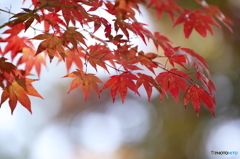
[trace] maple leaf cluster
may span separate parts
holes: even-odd
[[[71,83],[69,92],[78,87],[81,87],[86,102],[89,95],[92,90],[96,92],[99,97],[101,92],[110,87],[110,93],[114,102],[118,93],[123,103],[129,90],[140,96],[139,88],[143,86],[150,102],[153,89],[156,89],[160,95],[160,100],[163,100],[168,93],[173,96],[174,100],[178,103],[181,89],[185,93],[183,101],[185,106],[191,101],[196,112],[198,115],[201,103],[205,104],[214,116],[215,96],[215,88],[213,83],[209,78],[209,68],[204,58],[191,49],[179,46],[175,47],[168,38],[160,32],[153,32],[147,29],[147,25],[141,22],[136,19],[136,13],[141,13],[140,4],[147,9],[155,9],[160,24],[162,14],[167,13],[173,21],[173,27],[183,23],[183,31],[187,39],[194,29],[203,37],[206,37],[208,32],[213,35],[213,31],[212,26],[220,27],[219,22],[231,30],[231,20],[224,16],[218,7],[213,5],[209,5],[203,0],[196,0],[200,5],[201,9],[191,10],[181,7],[173,0],[152,0],[148,1],[142,0],[114,0],[112,1],[104,0],[32,0],[32,6],[28,8],[22,8],[22,12],[14,14],[9,11],[4,11],[13,15],[8,22],[1,25],[0,28],[8,28],[1,34],[8,34],[4,38],[0,34],[0,43],[2,43],[0,50],[2,56],[0,59],[0,85],[3,90],[0,105],[2,105],[7,99],[12,112],[13,112],[18,102],[31,112],[31,103],[28,95],[43,98],[34,88],[31,83],[37,80],[28,78],[35,67],[38,77],[40,76],[42,67],[46,66],[46,60],[50,58],[50,63],[55,57],[60,62],[65,62],[68,74],[63,77],[74,78]],[[158,50],[162,50],[164,54],[141,51],[137,45],[132,42],[134,36],[139,38],[147,45],[152,42]],[[104,82],[95,74],[87,72],[87,67],[92,67],[97,71],[101,68],[110,74],[109,68],[115,70],[116,74],[110,76],[108,80]],[[20,36],[20,32],[25,32],[32,29],[35,34],[29,37]],[[167,59],[165,64],[159,63],[161,57]],[[76,66],[76,71],[69,73],[72,66]],[[36,24],[42,25],[42,29],[35,29]],[[104,12],[107,16],[102,17],[98,12]],[[20,70],[18,66],[24,64],[24,69]],[[4,56],[10,55],[9,63]],[[168,62],[172,68],[165,67]],[[203,84],[197,84],[195,78]],[[190,71],[189,67],[195,68],[194,71]],[[36,46],[32,43],[39,42]],[[18,62],[15,65],[13,59]],[[146,73],[148,69],[151,74]],[[89,41],[94,41],[94,43],[89,43]],[[101,37],[97,36],[102,33]]]

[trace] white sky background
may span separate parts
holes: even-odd
[[[58,98],[59,92],[53,90],[49,90],[51,85],[53,85],[57,82],[65,83],[71,81],[60,78],[66,74],[65,67],[63,64],[56,67],[56,61],[52,63],[48,65],[48,72],[44,68],[41,77],[41,81],[34,83],[38,91],[42,94],[45,99],[44,101],[36,98],[32,98],[32,105],[33,113],[32,115],[23,108],[20,104],[15,110],[14,115],[11,115],[8,105],[4,104],[0,110],[0,145],[1,151],[11,156],[20,156],[24,153],[24,149],[31,143],[31,154],[26,154],[25,158],[38,159],[58,159],[75,158],[72,156],[73,151],[71,146],[62,127],[58,125],[54,124],[44,127],[46,122],[51,122],[51,117],[58,112],[60,102]],[[151,105],[147,106],[137,101],[127,100],[124,106],[117,102],[113,104],[109,101],[115,107],[109,107],[105,113],[87,111],[74,121],[72,129],[70,130],[72,135],[76,137],[79,148],[81,159],[87,159],[90,157],[84,152],[94,152],[102,154],[110,154],[126,143],[136,143],[140,141],[144,138],[151,125],[151,116],[154,116],[155,110]],[[214,156],[206,155],[210,159],[219,158],[239,159],[240,151],[240,124],[239,120],[222,120],[226,122],[219,124],[209,124],[212,130],[206,137],[206,154],[210,154],[210,150],[221,151],[238,151],[239,156]],[[11,3],[11,10],[15,13],[20,12],[19,8],[21,8],[22,4],[21,0],[0,0],[0,8],[4,9],[9,8]],[[8,21],[9,15],[4,14],[0,14],[2,20]],[[38,131],[43,132],[38,136],[34,136]],[[49,100],[48,96],[49,94],[53,95]],[[141,97],[145,98],[143,92]],[[146,17],[141,20],[147,20]],[[109,158],[114,159],[111,155]],[[24,3],[28,7],[28,3]],[[100,159],[103,156],[99,155]],[[87,151],[82,152],[83,149]]]
[[[207,155],[209,159],[239,159],[240,153],[240,119],[227,119],[223,117],[218,118],[218,120],[214,120],[208,124],[207,125],[211,131],[205,134],[206,138],[203,145],[205,146],[206,153],[206,157]],[[212,151],[233,151],[238,152],[238,155],[217,155],[211,156],[210,153]]]

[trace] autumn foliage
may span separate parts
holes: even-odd
[[[31,103],[28,95],[43,98],[32,86],[32,82],[38,80],[27,77],[32,74],[34,68],[40,78],[42,67],[46,67],[46,61],[55,59],[66,64],[67,75],[62,77],[73,78],[68,93],[74,89],[80,87],[84,95],[85,102],[92,91],[96,92],[99,97],[102,92],[109,88],[114,103],[116,96],[120,96],[123,104],[129,90],[140,96],[142,92],[139,91],[140,86],[144,88],[150,102],[153,89],[156,89],[159,93],[161,102],[167,94],[172,96],[178,104],[181,90],[184,92],[183,103],[186,106],[191,101],[196,113],[198,114],[202,102],[209,109],[214,117],[215,95],[215,88],[213,82],[209,79],[210,73],[209,68],[204,58],[194,51],[192,49],[174,45],[162,32],[153,32],[149,30],[147,25],[136,19],[136,14],[141,13],[141,9],[155,10],[160,23],[162,23],[161,18],[163,13],[168,14],[174,26],[182,25],[185,38],[188,38],[194,30],[204,37],[209,33],[213,35],[213,26],[221,28],[221,24],[225,26],[231,31],[231,20],[226,17],[217,6],[207,4],[204,0],[195,0],[199,5],[199,9],[191,10],[178,5],[177,0],[100,0],[32,0],[32,5],[27,8],[22,8],[21,13],[14,13],[1,9],[0,12],[5,12],[12,15],[8,22],[0,24],[0,28],[6,29],[0,36],[0,53],[2,56],[0,59],[0,85],[3,90],[0,105],[7,101],[13,113],[18,102],[31,112]],[[154,44],[158,52],[145,52],[139,49],[139,46],[131,40],[135,38],[140,38],[145,45]],[[108,80],[104,82],[97,75],[98,69],[103,69],[110,75]],[[88,73],[88,67],[92,67],[96,70],[96,74]],[[33,30],[34,34],[24,34],[28,30]],[[166,59],[166,63],[159,63],[160,59]],[[71,67],[75,67],[75,72],[69,72]],[[115,70],[116,74],[112,75],[110,70]],[[18,67],[23,64],[24,69],[22,70]],[[41,26],[40,30],[37,26]]]

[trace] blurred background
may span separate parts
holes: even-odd
[[[140,97],[130,93],[124,104],[117,100],[113,105],[109,90],[103,91],[100,98],[92,92],[87,102],[83,102],[83,95],[80,89],[76,89],[69,94],[67,94],[71,79],[60,79],[67,73],[63,63],[56,66],[57,60],[48,65],[48,69],[43,69],[41,80],[33,84],[45,100],[31,98],[33,114],[32,115],[19,105],[12,116],[8,104],[3,104],[0,110],[0,159],[122,159],[221,159],[240,159],[240,153],[240,56],[240,0],[207,0],[208,3],[217,5],[227,17],[233,20],[233,33],[223,26],[222,29],[214,27],[215,35],[203,38],[194,31],[188,40],[184,38],[182,25],[172,28],[172,23],[168,15],[164,15],[159,23],[154,11],[148,10],[143,15],[142,22],[149,24],[149,29],[163,33],[177,46],[182,46],[191,48],[204,57],[210,66],[213,81],[216,85],[217,93],[216,118],[202,105],[199,116],[196,115],[191,104],[185,110],[182,104],[176,104],[171,96],[160,103],[158,94],[154,92],[151,102],[147,102],[147,98],[144,94]],[[0,0],[0,8],[10,10],[15,13],[19,12],[23,1]],[[194,0],[187,2],[182,0],[179,5],[193,9],[200,8]],[[222,155],[212,156],[210,151],[231,151],[238,152],[238,155]],[[0,24],[5,23],[11,16],[1,12],[0,17]],[[107,74],[102,73],[102,79]],[[26,3],[27,8],[30,3]]]

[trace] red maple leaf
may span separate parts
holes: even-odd
[[[136,86],[137,90],[141,85],[143,85],[147,93],[148,97],[148,100],[149,102],[152,94],[152,87],[154,87],[161,93],[162,93],[162,89],[160,85],[154,80],[152,76],[150,76],[140,73],[137,74],[139,77],[137,81]]]
[[[173,1],[175,0],[150,0],[150,1],[147,7],[154,7],[155,11],[156,10],[158,17],[158,19],[160,19],[162,15],[163,11],[164,12],[168,13],[172,20],[174,19],[174,11],[181,12],[181,8],[175,3]]]
[[[10,29],[7,29],[7,30],[2,33],[4,34],[10,34],[8,38],[9,38],[13,36],[17,35],[24,29],[25,25],[22,23],[20,23],[15,25],[11,24],[9,25]]]
[[[169,42],[170,44],[171,42],[166,36],[162,35],[158,32],[154,32],[154,35],[152,39],[156,48],[158,49],[159,45],[160,46],[164,49],[171,47],[170,46]]]
[[[118,45],[118,49],[114,51],[115,59],[117,60],[116,63],[121,65],[124,69],[125,71],[134,70],[143,70],[140,68],[136,65],[139,61],[138,57],[136,56],[137,52],[137,46],[135,47],[131,47],[131,45],[130,45],[124,44],[126,45]]]
[[[210,25],[208,24],[214,25],[218,27],[220,27],[220,25],[214,21],[214,19],[209,15],[204,14],[202,9],[194,10],[196,11],[191,11],[187,9],[185,9],[185,13],[180,15],[178,18],[175,22],[173,26],[173,27],[181,23],[184,23],[184,33],[186,38],[190,38],[189,37],[193,30],[194,28],[201,36],[206,37],[208,30],[213,36],[213,31]]]
[[[109,48],[108,49],[105,45],[95,44],[97,45],[92,45],[88,47],[89,50],[87,55],[88,55],[87,59],[88,61],[95,69],[97,72],[97,65],[101,67],[107,71],[108,72],[109,72],[108,70],[105,62],[108,61],[114,65],[113,63],[114,56]]]
[[[233,32],[231,26],[229,26],[233,24],[233,21],[224,15],[217,6],[213,5],[210,5],[206,3],[206,1],[195,0],[205,9],[202,11],[205,11],[207,15],[213,16],[217,19],[224,25],[232,32]]]
[[[176,47],[175,49],[175,53],[178,55],[184,55],[186,59],[187,63],[195,67],[199,73],[203,74],[205,70],[208,75],[210,74],[209,71],[209,67],[205,59],[201,56],[191,49],[182,47]]]
[[[119,75],[115,75],[110,77],[110,79],[106,82],[104,86],[101,90],[101,91],[109,87],[111,87],[111,90],[110,90],[113,101],[114,103],[117,92],[118,92],[122,100],[122,102],[123,104],[126,97],[128,90],[128,88],[139,95],[140,95],[136,89],[136,84],[132,81],[138,79],[138,77],[130,73],[127,73],[125,72]]]
[[[138,11],[140,14],[140,12],[139,8],[138,3],[142,2],[144,0],[116,0],[115,4],[113,8],[116,10],[117,10],[117,15],[121,16],[122,19],[130,18],[133,19],[135,18],[135,13],[134,9]]]
[[[175,63],[179,64],[181,66],[187,70],[187,69],[184,64],[187,63],[187,60],[185,55],[179,54],[175,51],[178,51],[179,47],[171,48],[173,47],[169,47],[165,49],[164,52],[165,56],[169,58],[168,59],[170,63],[173,67],[175,67]]]
[[[60,28],[59,24],[64,25],[62,26],[66,26],[65,22],[61,19],[59,14],[53,13],[49,13],[45,14],[44,13],[41,17],[40,15],[40,20],[43,21],[44,25],[44,28],[45,32],[49,32],[50,28],[50,26],[54,28],[56,31],[60,32]]]
[[[207,92],[204,88],[199,86],[195,84],[193,85],[191,85],[187,90],[184,96],[184,102],[185,108],[189,101],[192,100],[193,108],[194,106],[195,111],[197,114],[198,115],[200,107],[201,102],[205,104],[211,112],[214,117],[215,117],[214,109],[215,103],[216,105],[215,99],[212,95]]]
[[[147,29],[143,27],[147,25],[147,24],[137,22],[133,22],[132,25],[133,29],[132,30],[136,35],[140,36],[142,40],[143,40],[146,45],[147,45],[145,38],[146,36],[149,40],[149,37],[153,37],[152,33]]]
[[[152,61],[154,59],[157,57],[158,57],[158,55],[154,53],[146,53],[145,55],[143,51],[140,51],[138,54],[137,58],[138,58],[140,63],[147,68],[153,73],[155,74],[154,68],[158,68],[158,62]]]
[[[93,33],[95,33],[101,26],[102,22],[104,18],[102,17],[100,17],[96,15],[92,15],[93,20],[89,19],[94,22],[94,29]]]
[[[212,95],[215,95],[216,89],[212,81],[203,74],[198,72],[197,71],[196,76],[197,78],[202,81],[202,82],[206,87]]]
[[[119,31],[120,28],[121,30],[124,34],[129,41],[129,34],[128,30],[132,30],[133,28],[132,29],[132,24],[130,23],[128,23],[122,20],[118,19],[114,20],[114,25],[116,33]]]
[[[60,2],[56,2],[60,5],[66,6],[70,6],[66,8],[67,7],[55,7],[57,12],[61,10],[64,19],[68,26],[70,21],[71,22],[72,22],[74,26],[76,25],[76,21],[77,21],[83,26],[87,21],[88,16],[89,18],[89,14],[82,5],[79,4],[78,1],[73,1],[61,0]]]
[[[107,7],[106,11],[110,14],[115,15],[113,16],[120,17],[118,18],[124,20],[129,19],[135,19],[135,10],[136,10],[140,13],[139,7],[138,4],[143,0],[117,0],[113,3],[108,1],[104,2],[105,6]]]
[[[101,0],[96,0],[94,1],[87,1],[87,5],[91,7],[88,11],[88,12],[97,10],[99,8],[103,5],[103,1]]]
[[[174,98],[177,103],[178,103],[178,99],[180,91],[181,88],[184,92],[188,88],[188,84],[186,83],[186,79],[188,80],[192,80],[187,74],[183,72],[176,69],[172,69],[167,72],[162,72],[157,75],[156,80],[162,87],[166,92],[170,91],[170,92]],[[166,93],[163,93],[163,95],[161,99],[159,100],[163,100],[163,98]]]
[[[18,53],[22,52],[23,48],[28,47],[33,47],[33,45],[31,41],[26,37],[20,37],[17,35],[12,35],[5,39],[2,39],[2,42],[7,42],[7,44],[3,52],[3,56],[4,55],[9,52],[11,53],[11,58],[14,59],[17,55]]]

